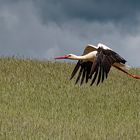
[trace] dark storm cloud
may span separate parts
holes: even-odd
[[[140,56],[139,57],[140,47],[140,21],[139,14],[140,16],[139,7],[140,1],[120,0],[113,1],[111,0],[72,0],[68,1],[64,0],[0,0],[0,55],[16,55],[34,58],[44,59],[48,59],[53,58],[58,55],[63,55],[66,53],[70,53],[81,54],[86,44],[90,43],[95,45],[100,42],[105,44],[112,48],[126,58],[131,65],[136,66],[140,66],[139,62]],[[132,57],[130,57],[131,52],[132,53],[136,54]]]
[[[43,0],[40,2],[39,0],[35,0],[37,1],[34,1],[36,5],[39,9],[40,16],[42,16],[43,23],[44,22],[54,21],[57,22],[63,22],[69,20],[77,19],[89,21],[95,21],[104,22],[111,21],[115,22],[126,21],[124,20],[131,22],[132,20],[136,20],[135,18],[140,9],[140,1],[138,0],[93,0],[68,0],[70,1],[62,0]],[[130,19],[131,17],[131,21]]]

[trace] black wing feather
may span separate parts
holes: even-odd
[[[99,73],[98,78],[97,85],[100,83],[102,71],[102,67],[100,65],[99,69]]]
[[[84,66],[83,68],[83,72],[81,82],[80,84],[82,85],[86,75],[86,70]]]
[[[96,67],[94,77],[90,85],[92,86],[96,79],[98,74],[98,67]]]
[[[80,71],[76,80],[75,84],[77,84],[80,78],[83,71],[83,68],[81,67]]]
[[[73,78],[79,69],[81,64],[80,65],[81,61],[79,60],[76,65],[71,75],[70,80]]]
[[[104,73],[105,75],[104,67],[102,67],[102,83],[104,80]]]

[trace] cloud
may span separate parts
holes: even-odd
[[[54,0],[42,0],[41,2],[38,0],[36,0],[34,3],[37,8],[42,21],[46,23],[47,22],[52,21],[59,22],[63,22],[68,20],[79,19],[85,20],[90,22],[93,21],[105,22],[110,21],[116,23],[124,21],[126,24],[129,24],[132,20],[134,23],[135,17],[140,10],[139,7],[140,1],[124,0],[119,0],[115,1],[109,0],[103,1],[105,0],[73,0],[69,1],[61,0],[62,1]],[[125,20],[128,21],[130,21],[126,23]],[[131,21],[130,19],[131,17]]]
[[[90,43],[95,45],[99,43],[99,42],[104,43],[119,53],[125,58],[127,59],[129,64],[133,66],[140,66],[139,62],[140,56],[139,57],[140,47],[139,48],[140,40],[140,25],[139,12],[137,7],[135,4],[128,0],[128,5],[124,5],[124,10],[122,4],[122,1],[117,1],[114,5],[117,7],[113,8],[113,2],[109,1],[107,3],[103,2],[94,1],[88,0],[86,2],[82,0],[73,1],[67,1],[43,0],[42,1],[36,0],[12,0],[12,2],[9,0],[4,1],[0,1],[0,55],[17,55],[27,57],[42,59],[53,59],[54,56],[67,54],[69,53],[82,54],[84,48],[86,44]],[[114,10],[116,14],[110,11]],[[135,15],[132,19],[131,15]],[[128,9],[130,9],[130,15]],[[120,15],[118,17],[115,15]],[[129,24],[126,22],[129,21]],[[129,15],[131,19],[129,19]],[[133,23],[133,19],[135,19]]]

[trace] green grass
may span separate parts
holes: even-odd
[[[98,86],[90,86],[88,83],[81,86],[77,85],[74,85],[74,80],[69,81],[70,74],[74,66],[74,64],[63,63],[33,60],[19,60],[15,58],[1,58],[0,61],[0,139],[13,140],[17,139],[18,140],[23,139],[38,140],[42,139],[47,140],[140,140],[140,80],[132,79],[114,69],[112,69],[107,80]],[[134,69],[130,71],[140,75],[140,70]]]

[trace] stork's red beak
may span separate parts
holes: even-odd
[[[66,55],[64,56],[57,57],[54,59],[66,59],[70,56]]]

